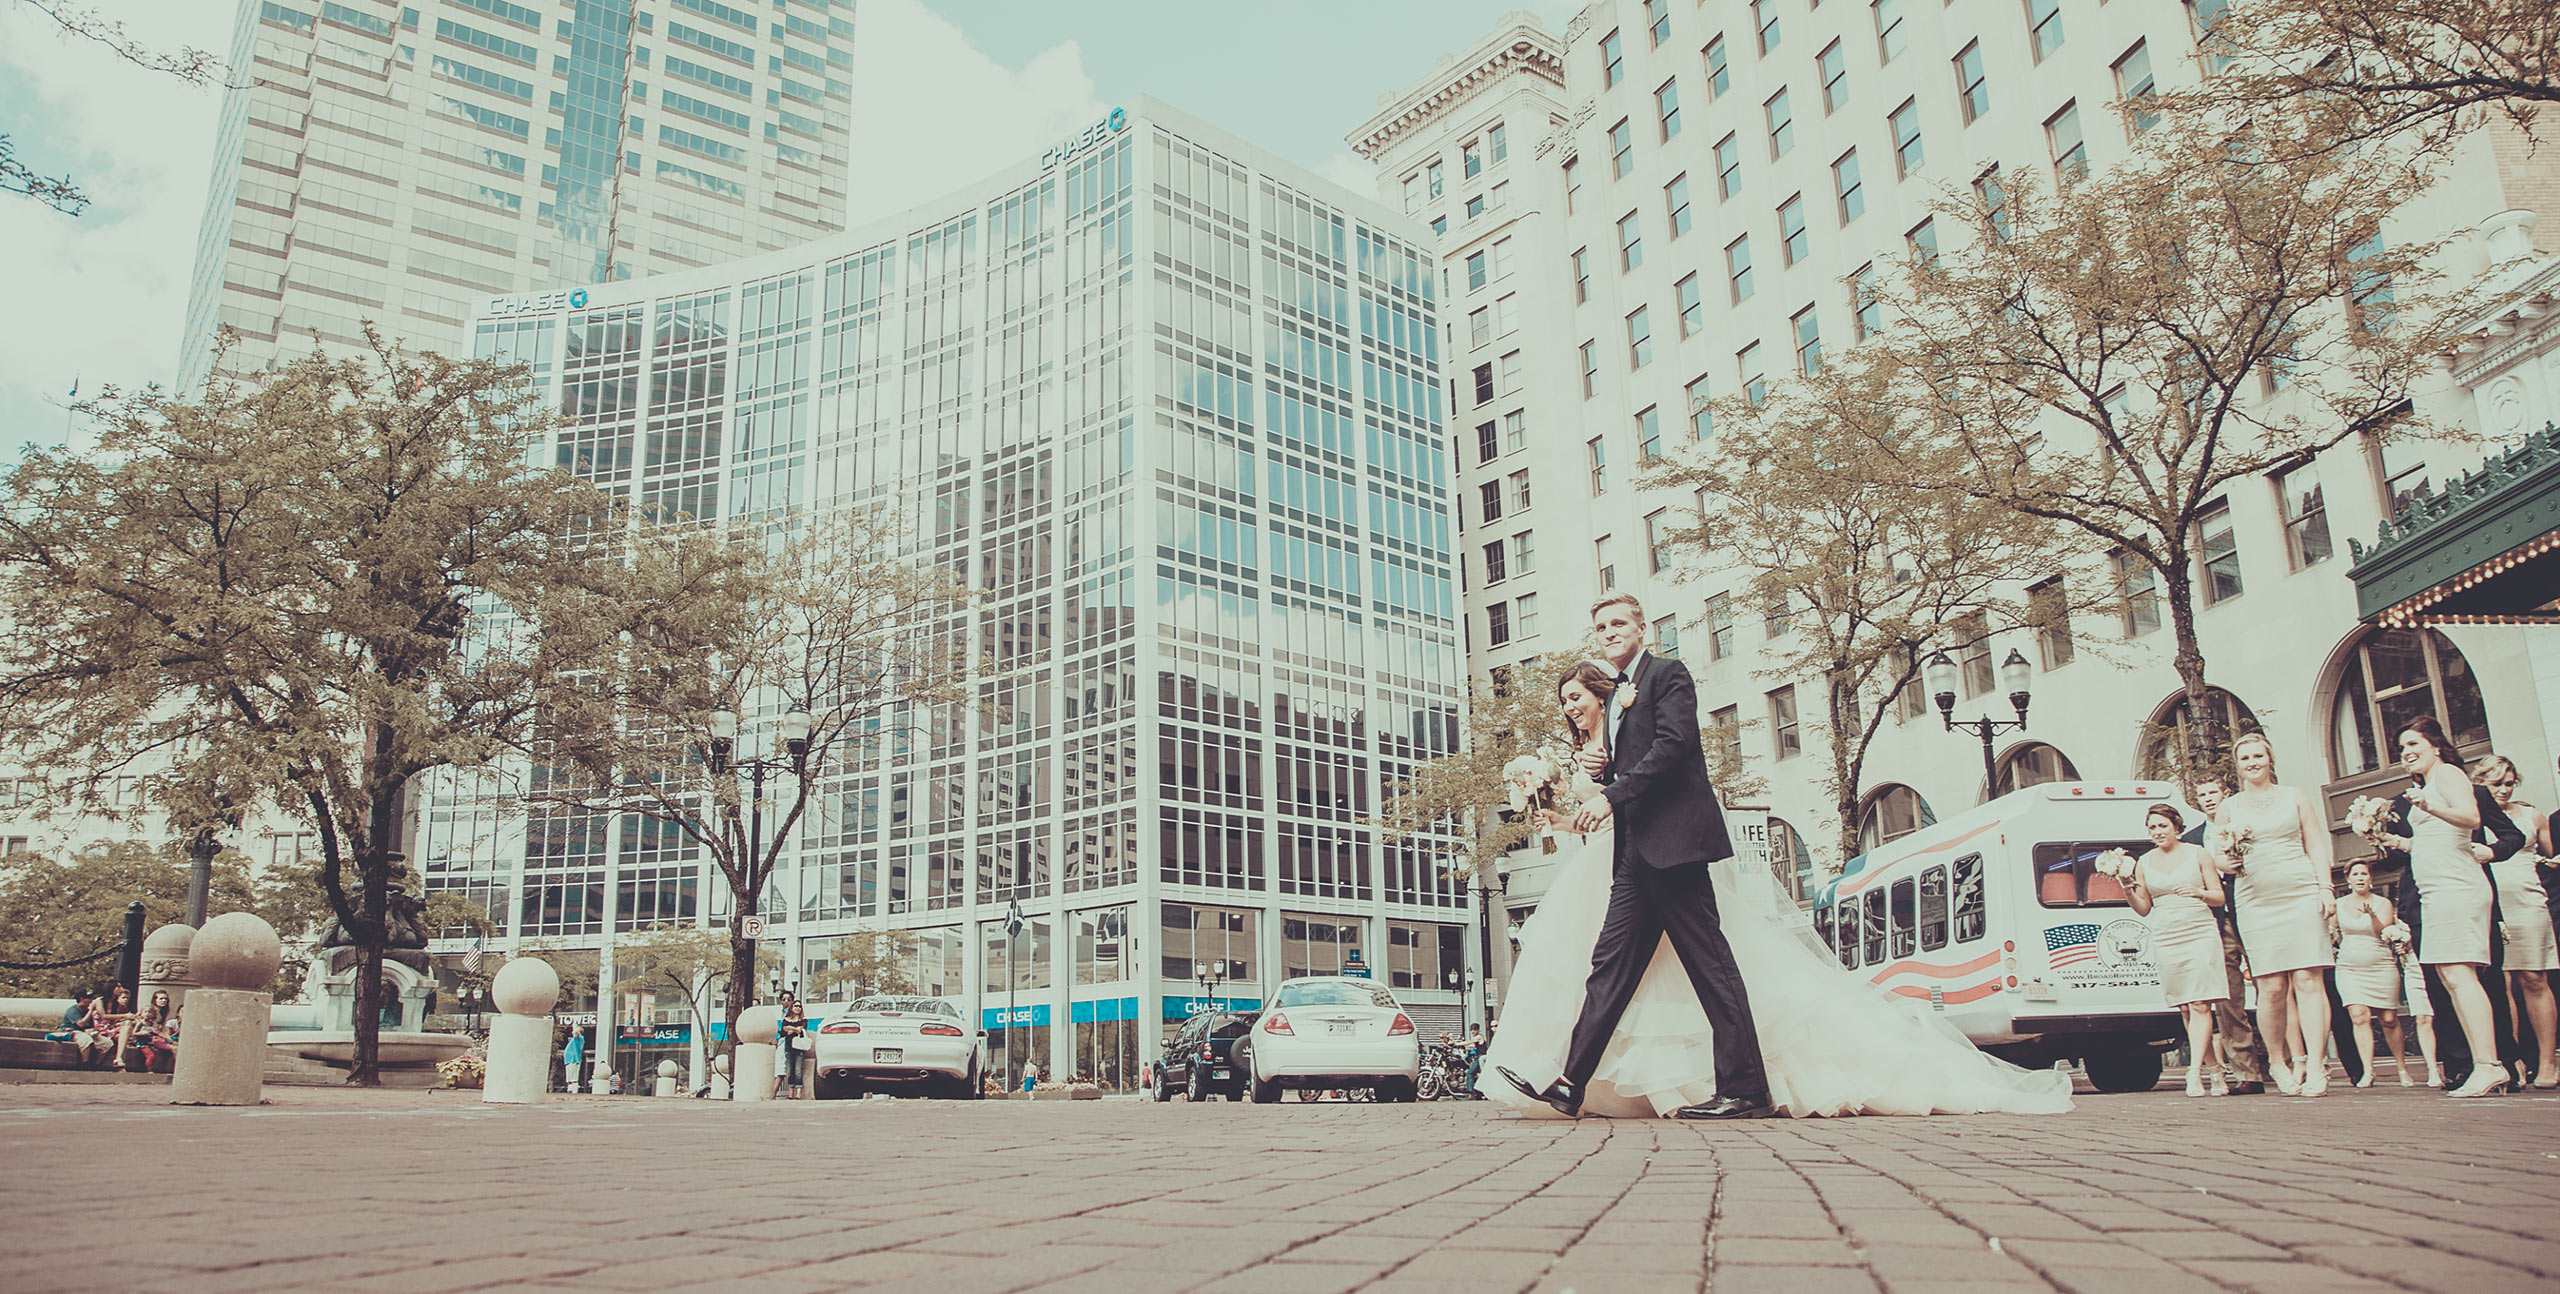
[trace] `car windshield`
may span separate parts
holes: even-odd
[[[956,1017],[959,1013],[950,1003],[938,998],[906,997],[874,997],[857,1000],[850,1009],[856,1012],[886,1012],[931,1014]]]
[[[1345,981],[1314,981],[1285,985],[1280,990],[1277,1005],[1288,1006],[1333,1005],[1338,1006],[1371,1006],[1394,1010],[1398,1003],[1384,988]]]

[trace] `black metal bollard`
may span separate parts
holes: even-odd
[[[132,901],[125,912],[122,948],[118,960],[118,979],[128,990],[129,999],[135,1003],[135,1009],[139,1009],[139,982],[144,936],[145,910],[141,901]]]

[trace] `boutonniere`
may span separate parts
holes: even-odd
[[[1638,689],[1632,682],[1619,688],[1613,696],[1614,707],[1621,711],[1631,708],[1637,696]]]

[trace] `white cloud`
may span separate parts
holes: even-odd
[[[110,383],[129,388],[173,379],[220,101],[219,90],[200,90],[120,62],[100,47],[64,36],[25,6],[0,5],[0,67],[18,159],[43,174],[71,174],[95,203],[77,219],[16,195],[0,195],[0,240],[12,310],[0,314],[0,455],[30,441],[57,442],[65,431],[62,403],[76,377],[83,397]],[[151,45],[227,49],[232,7],[207,0],[121,0],[103,10]]]
[[[1062,43],[1039,54],[1015,72],[972,47],[956,25],[928,11],[918,0],[863,0],[856,17],[848,223],[857,226],[931,200],[1032,156],[1107,112],[1073,42]]]

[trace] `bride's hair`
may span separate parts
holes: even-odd
[[[1558,679],[1555,688],[1561,708],[1561,690],[1568,683],[1580,682],[1586,692],[1606,704],[1618,686],[1615,671],[1597,661],[1586,659],[1575,664]],[[1564,728],[1572,744],[1578,747],[1588,741],[1588,735],[1580,731],[1568,713],[1561,716]]]

